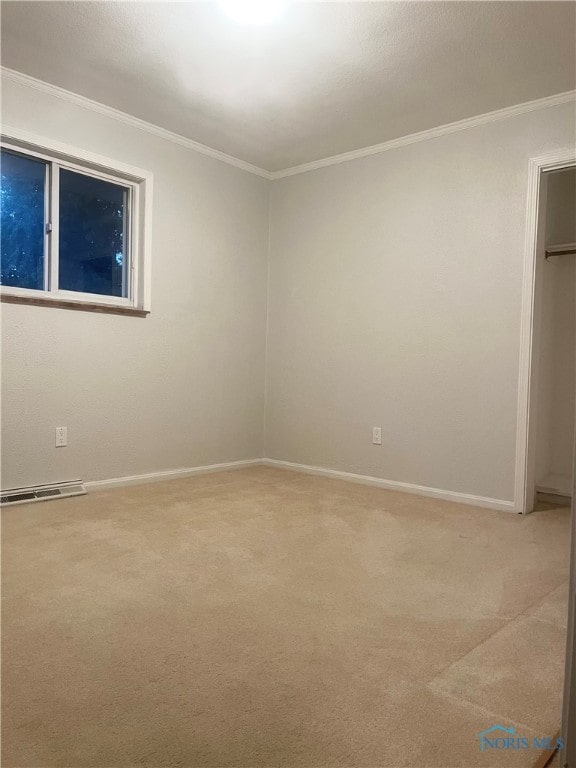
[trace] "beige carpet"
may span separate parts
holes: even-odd
[[[3,695],[3,768],[166,766],[175,767],[241,766],[465,768],[469,766],[530,766],[539,754],[534,750],[480,752],[477,733],[497,723],[516,726],[516,736],[552,736],[559,725],[568,567],[569,511],[558,508],[521,517],[267,468],[253,469],[94,493],[81,498],[9,508],[3,513]]]

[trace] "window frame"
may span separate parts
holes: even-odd
[[[29,303],[101,311],[121,311],[126,313],[147,314],[150,310],[152,180],[152,174],[142,169],[58,142],[54,142],[19,130],[4,127],[0,139],[0,147],[4,150],[46,162],[45,213],[45,224],[52,224],[44,233],[44,289],[35,289],[0,285],[0,300],[16,303]],[[127,241],[125,273],[128,281],[128,296],[122,297],[59,289],[59,174],[61,168],[119,185],[127,189]]]

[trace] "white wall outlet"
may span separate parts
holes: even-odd
[[[63,447],[67,446],[67,427],[57,427],[55,431],[55,447]]]
[[[381,445],[382,443],[382,432],[381,427],[373,427],[372,442],[375,445]]]

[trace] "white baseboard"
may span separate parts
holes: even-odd
[[[84,485],[87,491],[91,491],[168,480],[182,478],[190,476],[214,473],[238,469],[242,469],[251,466],[262,465],[262,459],[251,459],[232,462],[162,471],[130,476],[85,482]]]
[[[246,460],[195,467],[161,471],[137,475],[85,482],[85,487],[88,492],[98,490],[181,478],[198,475],[228,471],[253,466],[269,466],[309,474],[317,475],[362,484],[464,504],[502,511],[516,512],[514,502],[427,487],[398,481],[392,481],[374,477],[273,459],[265,458]]]
[[[266,466],[270,466],[310,474],[333,478],[412,494],[501,511],[516,512],[514,502],[427,487],[398,481],[392,481],[370,476],[362,475],[341,471],[305,465],[284,461],[265,458],[261,463]]]

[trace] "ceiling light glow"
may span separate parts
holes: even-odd
[[[249,25],[263,25],[272,23],[280,17],[285,10],[288,3],[287,0],[219,0],[219,5],[229,17],[238,23]]]

